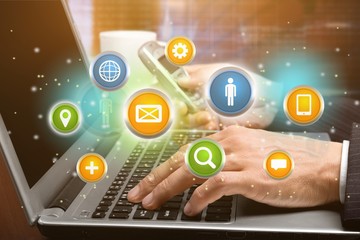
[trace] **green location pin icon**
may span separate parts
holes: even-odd
[[[80,112],[76,106],[76,105],[70,102],[63,102],[56,104],[51,110],[49,116],[51,126],[54,131],[61,134],[69,134],[73,133],[78,129],[80,125],[81,117]]]

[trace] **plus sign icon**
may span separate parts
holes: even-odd
[[[83,181],[88,182],[97,182],[104,178],[107,172],[107,163],[106,161],[101,155],[93,153],[89,153],[84,155],[78,160],[76,169],[78,175]]]

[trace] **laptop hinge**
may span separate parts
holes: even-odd
[[[77,196],[78,194],[86,184],[86,183],[82,181],[79,177],[73,177],[65,186],[62,190],[49,205],[48,209],[49,208],[59,208],[63,210],[64,211],[66,211],[72,202]]]

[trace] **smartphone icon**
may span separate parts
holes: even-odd
[[[296,97],[296,114],[302,116],[308,116],[312,114],[312,99],[310,94],[297,94]]]

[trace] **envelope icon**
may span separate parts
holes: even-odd
[[[136,105],[135,110],[136,119],[134,120],[138,123],[158,123],[162,122],[162,107],[161,105],[147,104],[138,104],[140,105]]]

